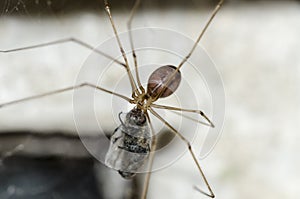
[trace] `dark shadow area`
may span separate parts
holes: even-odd
[[[37,16],[52,15],[59,15],[68,14],[76,12],[97,12],[104,9],[104,5],[103,0],[41,0],[5,0],[0,2],[0,15],[28,15],[32,16],[37,15]],[[174,0],[141,0],[141,9],[145,10],[150,9],[166,9],[179,8],[184,9],[186,8],[211,7],[217,4],[219,0]],[[135,0],[108,0],[113,10],[130,10],[134,4]],[[225,0],[227,4],[238,4],[244,2],[260,2],[263,0]],[[270,2],[291,1],[293,0],[274,0],[265,2]]]
[[[94,174],[94,161],[90,158],[83,158],[77,159],[73,158],[43,157],[38,158],[21,156],[16,156],[12,157],[9,157],[3,160],[0,166],[0,198],[3,199],[7,198],[12,199],[89,199],[99,199],[104,198],[99,194],[101,193]]]
[[[61,132],[18,131],[0,132],[0,199],[97,199],[108,198],[110,190],[103,190],[107,185],[123,179],[116,174],[117,178],[107,179],[111,175],[107,172],[116,172],[105,166],[91,155],[87,150],[83,144],[80,137],[73,132]],[[121,182],[122,187],[118,187],[118,191],[123,192],[122,199],[133,199],[140,198],[140,194],[141,182],[136,178]],[[107,139],[106,135],[94,135],[97,133],[92,133],[84,136],[85,141],[91,141],[94,145],[98,145],[98,140]],[[112,191],[115,186],[112,185]]]

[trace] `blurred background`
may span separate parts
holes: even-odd
[[[300,137],[297,132],[300,127],[300,59],[299,55],[300,45],[300,1],[285,0],[261,1],[227,0],[199,44],[207,51],[220,73],[222,79],[226,97],[225,104],[226,113],[224,123],[215,124],[223,127],[221,135],[214,149],[208,156],[201,160],[201,164],[217,198],[231,199],[240,198],[287,198],[292,199],[300,197],[299,187],[300,183],[300,161],[298,153],[300,149]],[[138,198],[142,185],[142,175],[132,181],[125,181],[113,170],[107,168],[93,158],[79,139],[73,117],[72,91],[64,94],[24,103],[0,109],[0,198],[55,198]],[[77,38],[96,47],[113,36],[109,21],[105,13],[102,1],[92,0],[85,1],[55,0],[2,0],[0,4],[0,51],[72,37]],[[11,53],[0,54],[0,104],[13,100],[73,85],[81,68],[91,51],[73,43],[65,43],[38,49]],[[133,28],[156,27],[173,30],[195,40],[217,1],[191,0],[160,1],[156,0],[142,0],[133,22]],[[193,189],[193,185],[202,182],[189,153],[185,153],[178,161],[166,168],[153,173],[149,190],[148,198],[207,198]],[[127,1],[111,0],[111,5],[117,28],[120,32],[127,31],[126,25],[134,0]],[[99,110],[104,132],[109,134],[116,126],[109,108],[111,98],[102,98]],[[93,140],[98,129],[87,121],[85,138]],[[109,77],[111,81],[118,81],[118,75]],[[203,107],[205,111],[214,107]]]

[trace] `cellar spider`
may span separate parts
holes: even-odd
[[[132,178],[143,164],[148,160],[148,171],[144,183],[142,195],[143,199],[147,197],[148,190],[154,156],[154,152],[156,148],[157,139],[154,130],[149,114],[150,113],[159,120],[166,126],[185,143],[200,174],[206,186],[208,191],[205,191],[198,187],[194,188],[208,197],[214,198],[215,196],[199,163],[189,141],[158,113],[153,108],[197,114],[206,120],[208,126],[214,127],[214,125],[203,111],[156,104],[155,102],[159,99],[167,97],[173,94],[179,85],[181,80],[181,74],[180,70],[189,59],[206,31],[211,22],[223,4],[223,0],[218,3],[212,13],[193,45],[188,54],[176,65],[165,65],[160,67],[153,72],[148,79],[147,88],[142,85],[139,72],[138,61],[134,47],[134,40],[132,34],[132,22],[136,11],[140,4],[140,0],[136,0],[131,12],[127,25],[134,64],[134,68],[135,74],[132,73],[127,56],[125,52],[113,19],[110,6],[108,0],[104,0],[105,10],[109,18],[123,61],[120,61],[84,42],[75,38],[70,38],[53,41],[25,47],[7,50],[1,50],[0,53],[9,53],[37,48],[69,42],[72,42],[91,50],[100,55],[105,57],[122,66],[126,71],[131,87],[131,98],[113,91],[88,82],[84,82],[76,85],[12,101],[0,104],[0,108],[2,108],[19,103],[36,99],[77,89],[84,87],[89,87],[121,98],[129,103],[134,105],[134,108],[126,115],[124,119],[120,119],[121,125],[115,130],[110,139],[110,146],[105,159],[105,164],[117,170],[121,176],[127,179]]]

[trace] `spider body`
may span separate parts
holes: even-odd
[[[134,176],[144,164],[148,158],[151,150],[151,143],[152,141],[149,124],[146,113],[152,102],[157,100],[160,97],[166,97],[172,94],[178,87],[181,79],[181,75],[179,71],[174,75],[172,74],[176,69],[176,67],[169,65],[162,66],[155,70],[150,76],[148,82],[147,92],[141,91],[137,92],[132,101],[136,106],[128,113],[126,115],[124,121],[121,117],[122,113],[119,114],[119,118],[121,125],[115,130],[110,139],[110,145],[106,157],[105,162],[107,166],[113,168],[118,171],[123,178],[128,179]]]

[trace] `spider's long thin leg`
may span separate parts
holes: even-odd
[[[132,24],[133,18],[136,12],[136,11],[140,4],[140,0],[136,0],[133,8],[132,9],[131,14],[130,12],[130,17],[127,23],[127,27],[129,32],[130,45],[131,45],[132,54],[134,62],[136,77],[137,82],[139,89],[143,92],[141,93],[145,93],[145,90],[141,83],[138,70],[137,56],[136,55],[134,45],[132,33]]]
[[[150,105],[155,108],[162,109],[177,111],[180,111],[194,113],[199,114],[201,116],[208,122],[211,127],[215,127],[215,126],[211,121],[206,115],[203,111],[199,110],[187,109],[175,107],[162,105],[154,104]]]
[[[181,114],[178,112],[171,110],[170,110],[172,113],[185,118],[193,121],[197,123],[199,123],[206,126],[212,127],[210,123],[204,122],[196,119],[192,117],[181,113]]]
[[[0,167],[1,165],[3,160],[14,155],[19,152],[23,150],[24,148],[24,144],[19,144],[12,149],[8,151],[3,152],[5,153],[0,154]]]
[[[183,142],[185,142],[192,157],[203,179],[205,184],[208,189],[209,193],[208,193],[197,187],[196,189],[203,194],[212,198],[216,197],[215,196],[206,178],[198,160],[197,159],[195,154],[192,149],[190,142],[181,134],[170,124],[164,119],[156,112],[150,107],[150,112],[162,122],[168,127],[171,129],[173,133],[177,135]]]
[[[83,83],[77,85],[64,88],[48,92],[41,94],[28,97],[12,101],[1,104],[0,103],[0,108],[11,105],[23,102],[32,100],[37,99],[48,96],[56,94],[61,93],[68,91],[77,89],[83,87],[88,87],[95,88],[95,89],[103,91],[110,94],[115,95],[121,98],[122,98],[130,103],[133,101],[127,97],[109,90],[103,88],[89,83]]]
[[[116,27],[113,20],[110,8],[110,5],[109,5],[107,0],[104,0],[105,8],[107,14],[108,14],[111,25],[113,29],[114,33],[115,36],[119,47],[122,55],[125,62],[127,72],[130,82],[132,90],[132,96],[134,96],[135,92],[138,92],[137,87],[131,72],[130,69],[127,57],[125,53],[124,49],[122,45],[119,37],[118,34]]]
[[[220,0],[219,2],[213,11],[210,17],[206,23],[204,27],[200,33],[196,41],[190,51],[187,55],[181,62],[177,67],[177,71],[176,72],[181,68],[184,63],[188,60],[196,48],[201,39],[209,26],[215,16],[220,9],[224,1],[225,0]],[[176,74],[175,71],[174,73]]]
[[[167,83],[166,81],[166,85],[169,85],[169,84],[173,78],[177,73],[186,61],[190,58],[200,41],[207,29],[218,12],[223,4],[224,0],[220,0],[219,2],[213,11],[209,18],[204,27],[200,33],[196,41],[193,46],[189,52],[184,58],[178,65],[176,69],[170,77],[169,76]],[[165,91],[167,88],[167,86],[166,86],[164,90],[163,88],[159,94],[158,94],[154,100],[154,101],[158,99]]]
[[[99,54],[121,65],[126,68],[126,64],[123,63],[115,59],[109,55],[101,51],[100,51],[92,46],[78,39],[74,38],[70,37],[72,38],[66,38],[52,41],[38,44],[19,48],[12,49],[6,50],[0,50],[0,53],[9,53],[21,51],[32,49],[40,48],[49,46],[54,45],[56,45],[69,42],[73,42],[88,49],[92,50],[98,54]]]
[[[152,171],[153,162],[155,154],[157,140],[154,130],[153,126],[148,113],[146,112],[147,119],[148,119],[151,130],[152,138],[151,148],[150,152],[149,163],[149,170],[146,175],[143,187],[142,197],[140,198],[145,199],[146,199],[148,191],[150,179]]]

